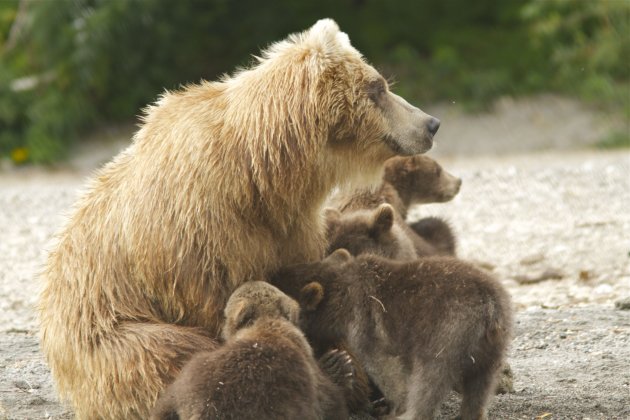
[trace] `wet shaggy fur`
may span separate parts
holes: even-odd
[[[304,330],[312,342],[329,343],[345,339],[356,352],[371,378],[393,404],[395,414],[404,419],[432,419],[448,391],[456,388],[462,391],[461,419],[485,419],[486,406],[491,395],[511,336],[512,322],[510,299],[501,285],[488,275],[471,265],[450,257],[423,258],[410,262],[399,262],[368,255],[353,258],[344,250],[338,250],[321,262],[297,265],[283,269],[272,278],[272,283],[299,301],[302,308]]]
[[[155,420],[186,419],[224,420],[331,419],[344,420],[348,418],[347,410],[339,389],[320,369],[305,338],[296,325],[299,315],[299,305],[275,287],[265,282],[255,281],[239,287],[228,301],[225,312],[226,320],[224,332],[226,343],[217,350],[197,353],[184,367],[174,383],[169,386],[157,403],[151,418]]]
[[[430,149],[436,126],[434,119],[389,91],[383,78],[362,57],[332,20],[324,19],[303,33],[292,35],[263,52],[257,63],[217,82],[206,82],[164,94],[154,106],[149,107],[131,146],[116,157],[92,178],[49,256],[43,274],[44,285],[39,304],[42,348],[62,399],[70,401],[79,419],[118,418],[146,418],[158,395],[195,351],[215,347],[224,306],[232,291],[245,282],[260,279],[282,265],[320,259],[326,246],[321,211],[323,201],[335,185],[365,176],[377,177],[385,160],[397,154],[417,154]]]
[[[444,170],[435,160],[423,155],[405,157],[396,157],[386,161],[382,182],[378,187],[339,192],[330,199],[328,204],[347,216],[343,221],[345,235],[353,236],[351,226],[359,227],[350,220],[359,220],[366,210],[374,209],[385,203],[389,204],[395,209],[394,231],[403,232],[413,244],[417,256],[455,255],[455,237],[448,223],[437,217],[424,218],[409,227],[405,221],[408,210],[412,205],[448,201],[454,198],[461,186],[461,180]],[[332,230],[329,222],[329,233],[341,224],[335,223],[335,219],[327,218],[333,222]],[[334,250],[342,246],[332,247],[329,234],[329,250]],[[354,255],[359,255],[352,251],[352,246],[344,246]],[[337,238],[344,242],[342,235],[337,233]],[[379,255],[388,256],[387,253],[375,252]],[[391,251],[384,247],[383,252]],[[402,236],[396,235],[399,240]],[[401,244],[403,248],[407,245]]]

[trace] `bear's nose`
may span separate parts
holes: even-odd
[[[432,117],[429,122],[428,121],[427,127],[432,136],[435,135],[438,130],[440,126],[440,120],[436,118]]]

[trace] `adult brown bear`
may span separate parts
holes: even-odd
[[[377,181],[383,162],[392,156],[422,153],[429,149],[440,122],[390,92],[383,77],[365,61],[332,19],[323,19],[309,29],[270,46],[255,65],[217,82],[204,82],[164,96],[149,109],[132,145],[95,175],[49,257],[44,273],[45,283],[40,302],[41,343],[61,395],[72,403],[79,418],[146,418],[160,391],[171,382],[185,361],[199,349],[214,349],[227,297],[245,281],[258,280],[283,265],[320,259],[326,245],[320,206],[333,186],[368,176]]]

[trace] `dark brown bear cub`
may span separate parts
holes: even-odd
[[[412,242],[416,250],[417,256],[450,255],[455,255],[455,238],[448,223],[441,219],[435,217],[425,218],[410,226],[405,222],[410,205],[451,201],[458,194],[461,184],[461,180],[443,169],[435,160],[423,155],[391,158],[385,164],[381,185],[374,189],[367,188],[350,191],[340,191],[330,199],[328,204],[332,207],[337,209],[343,214],[351,214],[357,211],[372,210],[385,203],[392,205],[395,211],[394,223]]]
[[[412,260],[417,258],[416,250],[412,241],[400,225],[395,223],[395,211],[390,204],[384,203],[373,209],[359,210],[347,213],[342,213],[332,208],[325,209],[325,215],[327,230],[328,249],[326,253],[330,255],[335,249],[343,248],[347,250],[354,256],[367,253],[397,260]]]
[[[461,180],[443,169],[434,159],[424,155],[413,155],[415,156],[396,157],[389,159],[385,162],[381,185],[374,189],[367,188],[350,191],[342,191],[331,199],[331,204],[342,212],[378,207],[382,203],[390,203],[404,220],[407,216],[408,209],[411,205],[451,201],[457,194],[461,186]]]
[[[238,288],[229,299],[225,311],[226,319],[223,332],[226,343],[215,351],[198,353],[186,364],[177,378],[167,389],[156,405],[151,419],[169,420],[176,419],[219,419],[224,420],[269,419],[347,419],[348,413],[340,389],[321,371],[303,334],[296,326],[299,315],[299,306],[295,301],[270,284],[263,282],[249,282]],[[343,377],[347,376],[331,361],[337,355],[328,353],[323,360]]]
[[[459,192],[461,185],[461,180],[443,169],[440,164],[430,157],[421,155],[415,155],[407,157],[395,157],[386,161],[383,178],[383,185],[389,184],[394,187],[400,203],[396,208],[405,219],[410,205],[445,202],[452,200]]]
[[[338,250],[321,262],[295,265],[281,270],[272,278],[272,283],[299,301],[302,307],[303,327],[311,342],[326,347],[341,340],[346,340],[375,383],[392,402],[394,413],[404,419],[429,419],[434,417],[448,391],[456,388],[462,391],[461,418],[465,420],[485,418],[486,406],[491,395],[511,336],[511,312],[509,296],[498,282],[470,264],[448,257],[435,257],[406,262],[391,261],[377,256],[365,255],[354,258],[345,250]]]

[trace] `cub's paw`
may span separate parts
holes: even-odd
[[[319,360],[319,364],[321,368],[331,379],[336,385],[346,388],[351,388],[354,384],[354,378],[355,374],[351,356],[344,350],[333,349],[325,353]]]
[[[496,394],[500,394],[515,393],[513,383],[514,379],[514,375],[510,365],[506,361],[501,370],[499,375],[499,379],[496,388]]]

